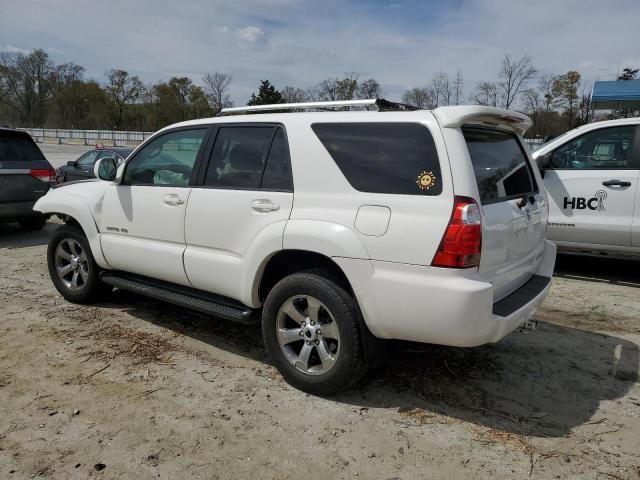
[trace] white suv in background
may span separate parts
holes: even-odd
[[[601,255],[628,256],[640,256],[640,194],[638,187],[640,172],[640,117],[591,123],[572,130],[544,145],[532,154],[541,168],[545,185],[549,195],[550,213],[548,236],[562,251]]]
[[[546,196],[538,170],[528,157],[520,136],[530,125],[529,119],[519,113],[490,107],[445,107],[430,111],[407,111],[408,107],[384,101],[366,100],[229,109],[232,114],[252,110],[320,109],[377,104],[381,111],[321,111],[226,116],[185,122],[165,128],[139,146],[117,170],[111,159],[100,160],[95,168],[100,181],[56,187],[35,205],[38,211],[61,216],[67,222],[49,239],[48,266],[53,283],[66,300],[89,303],[105,286],[126,289],[234,321],[261,323],[264,342],[276,366],[289,383],[308,392],[330,395],[357,380],[375,359],[382,338],[460,346],[474,346],[499,340],[530,319],[547,294],[555,260],[555,246],[544,239],[548,214]]]

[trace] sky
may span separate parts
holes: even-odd
[[[462,71],[467,96],[478,81],[496,79],[505,52],[517,58],[528,53],[541,75],[563,73],[574,68],[583,74],[585,87],[595,80],[613,80],[624,66],[640,67],[640,0],[272,0],[0,0],[0,51],[27,52],[34,48],[44,48],[57,63],[74,62],[86,67],[86,76],[103,82],[105,72],[112,68],[124,69],[150,83],[176,76],[188,76],[200,85],[203,73],[218,71],[232,74],[231,95],[236,104],[244,104],[261,80],[268,79],[279,89],[289,85],[305,89],[328,77],[341,77],[347,72],[357,72],[362,79],[374,77],[381,83],[384,98],[398,101],[406,89],[427,84],[435,72],[446,72],[453,78],[458,70]]]

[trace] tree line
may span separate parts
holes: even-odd
[[[85,68],[75,63],[55,64],[44,49],[35,49],[30,54],[0,52],[0,123],[26,127],[132,130],[154,131],[174,122],[217,115],[222,108],[234,106],[229,93],[233,75],[222,72],[205,73],[198,84],[188,77],[175,77],[147,85],[137,76],[120,69],[107,71],[102,82],[85,78]],[[478,82],[466,96],[463,74],[459,69],[451,76],[446,72],[436,72],[428,83],[405,90],[401,98],[402,102],[421,108],[430,109],[447,105],[476,104],[515,109],[528,114],[534,122],[527,136],[542,137],[558,134],[595,119],[595,113],[590,100],[590,85],[583,85],[581,73],[574,70],[555,75],[539,75],[531,57],[527,55],[515,59],[507,53],[502,59],[495,79]],[[268,80],[263,80],[248,101],[248,105],[379,98],[384,94],[379,83],[375,78],[361,78],[358,73],[352,72],[340,77],[327,78],[306,89],[288,85],[279,90]],[[624,68],[618,80],[637,79],[639,69]],[[640,112],[626,110],[609,112],[605,117],[633,116]]]

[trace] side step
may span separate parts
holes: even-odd
[[[119,289],[141,294],[151,298],[167,302],[232,321],[244,324],[253,324],[259,322],[259,317],[254,310],[230,299],[205,292],[195,289],[144,277],[120,272],[102,272],[100,277],[103,282]]]

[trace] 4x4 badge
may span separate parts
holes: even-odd
[[[418,176],[416,183],[419,189],[423,190],[427,190],[431,188],[435,182],[436,178],[432,171],[422,171]]]

